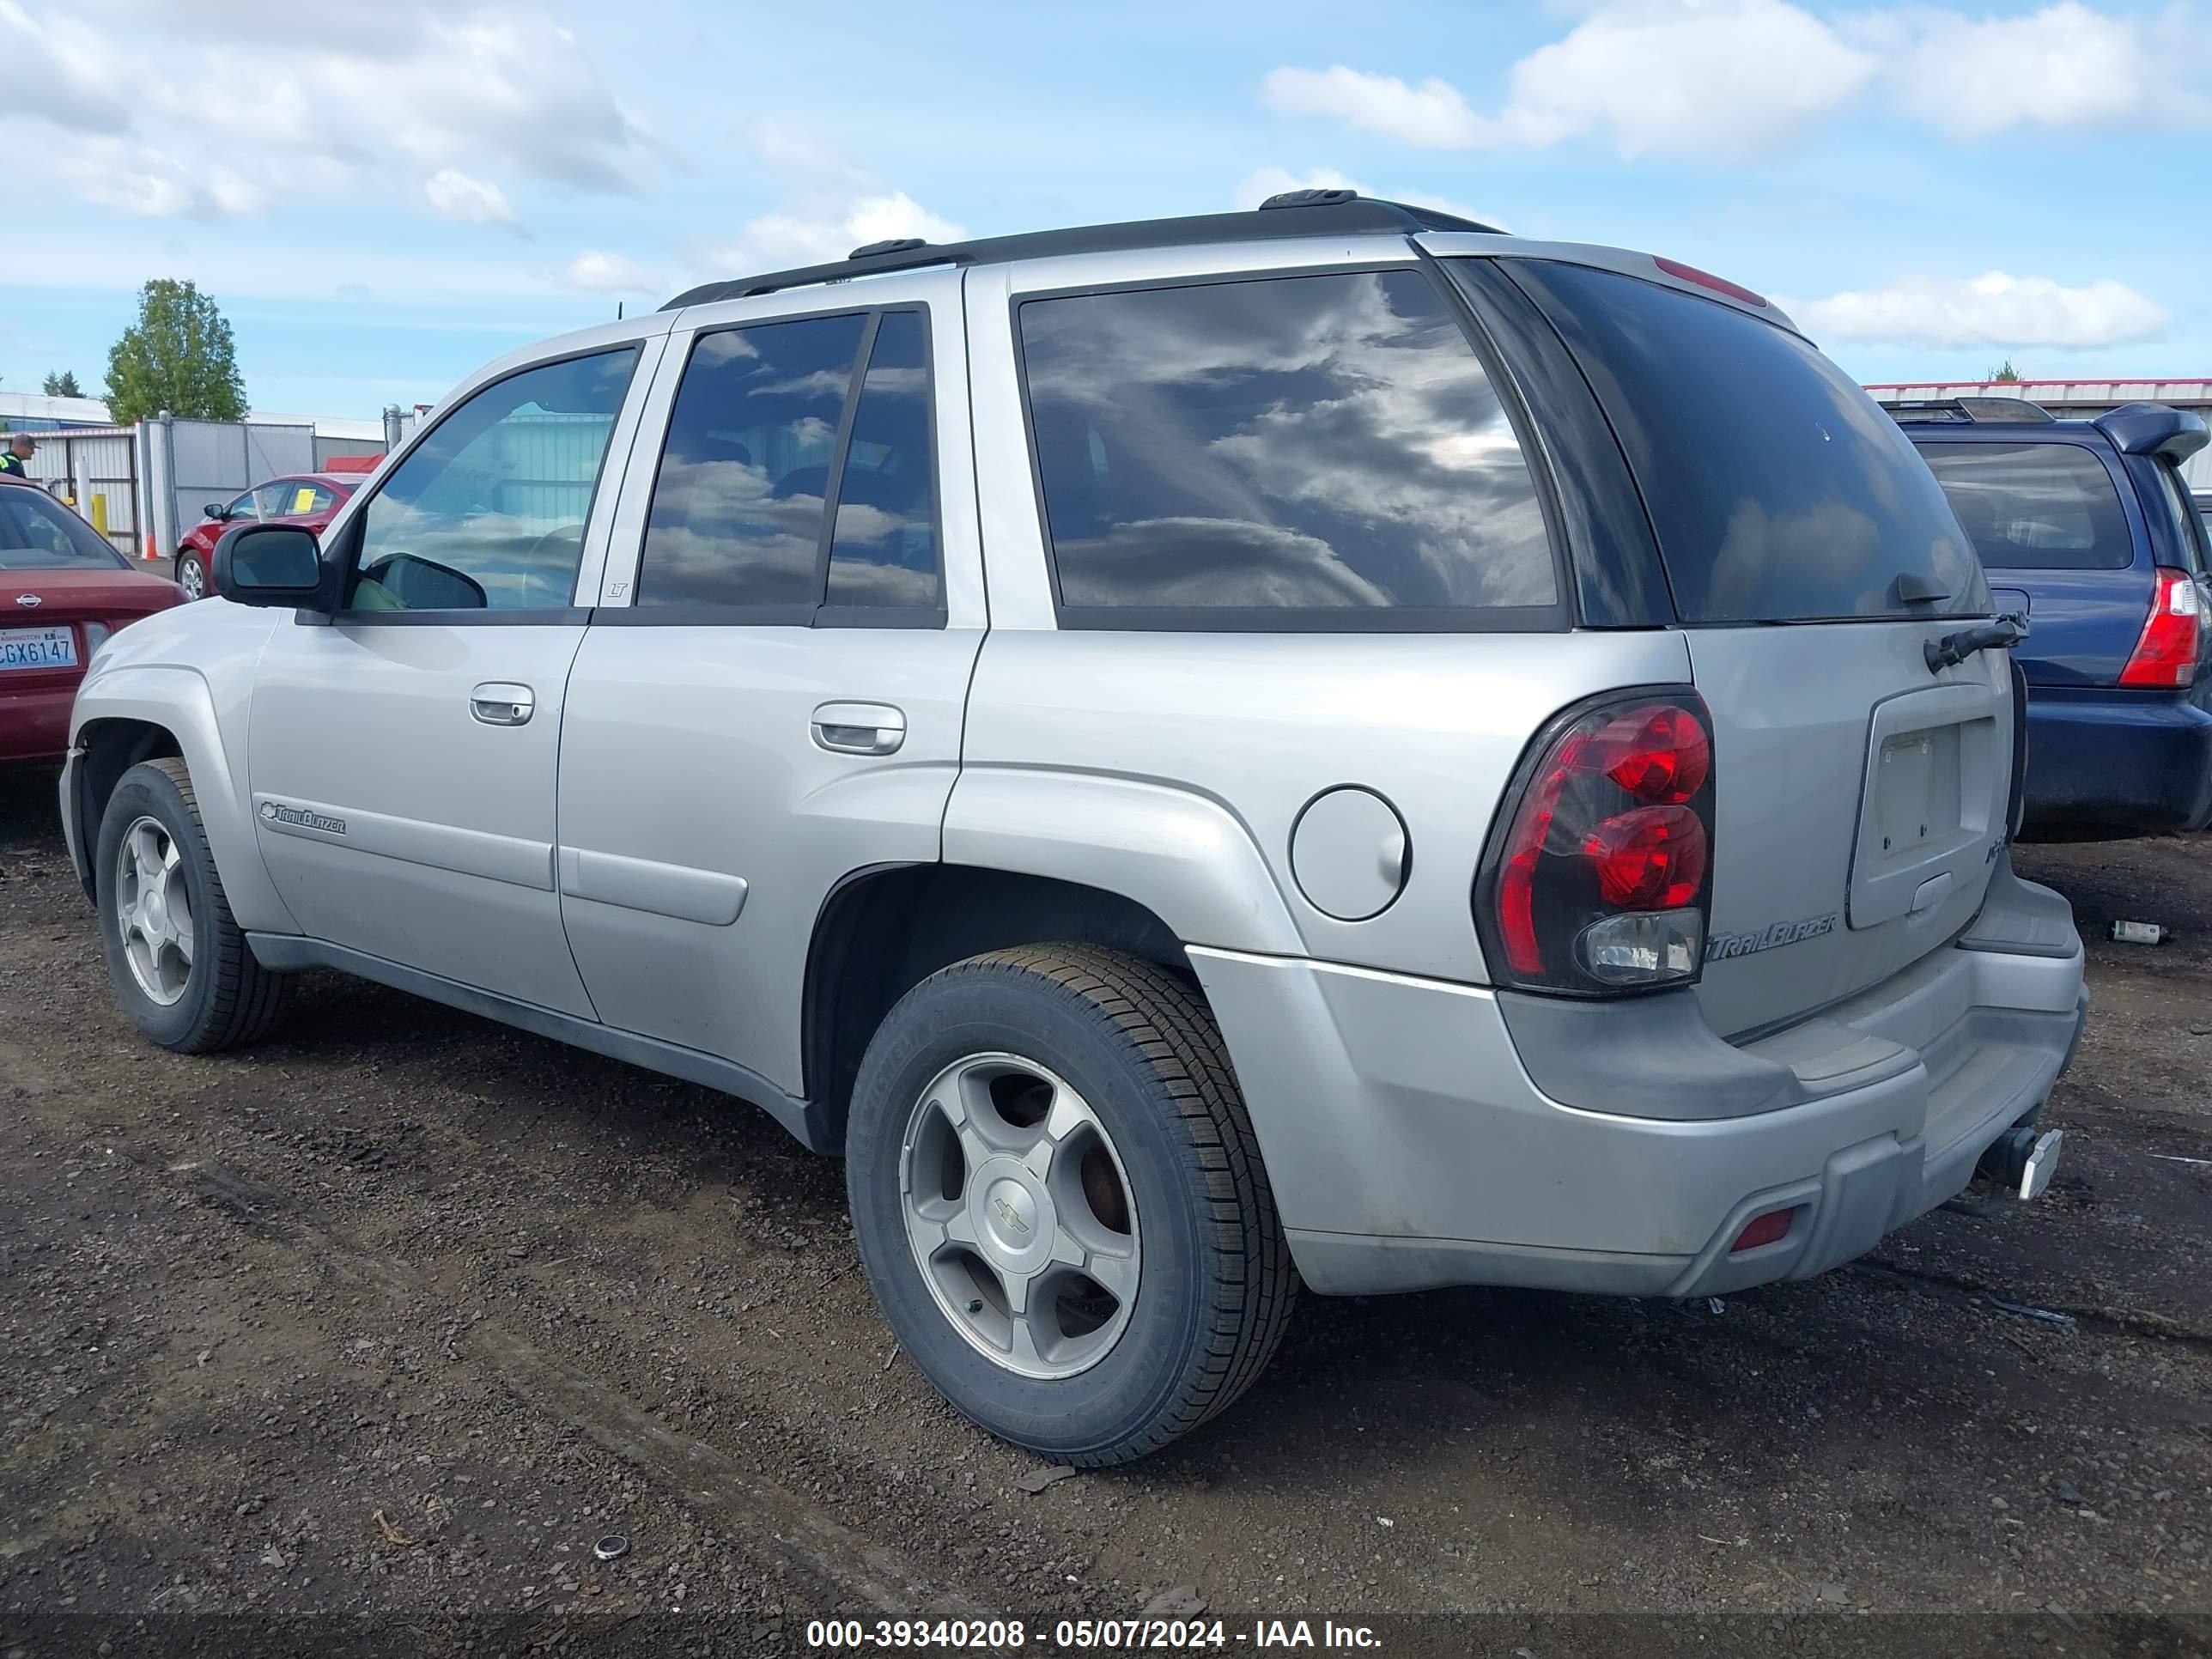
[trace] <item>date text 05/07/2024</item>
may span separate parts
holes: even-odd
[[[1256,1620],[1248,1629],[1232,1630],[1221,1620],[1138,1618],[1121,1620],[1060,1620],[1053,1626],[1048,1648],[1041,1627],[1033,1638],[1040,1650],[1066,1651],[1182,1651],[1229,1649],[1375,1650],[1382,1644],[1370,1626],[1298,1619]],[[996,1651],[1019,1650],[1033,1639],[1024,1620],[831,1620],[810,1621],[805,1632],[808,1648],[816,1650],[983,1649]]]

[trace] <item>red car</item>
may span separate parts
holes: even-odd
[[[211,591],[208,577],[215,544],[226,529],[237,523],[259,521],[295,524],[320,534],[341,506],[363,481],[363,473],[309,472],[276,477],[256,485],[227,503],[206,505],[204,520],[185,533],[175,562],[175,580],[191,599],[204,599]]]
[[[66,750],[72,701],[92,653],[112,632],[153,612],[184,603],[185,594],[175,583],[133,565],[86,522],[35,484],[0,478],[0,763],[58,760]]]

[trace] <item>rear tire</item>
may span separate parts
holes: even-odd
[[[1157,1450],[1226,1407],[1255,1381],[1281,1341],[1298,1285],[1257,1145],[1218,1028],[1196,989],[1150,962],[1083,944],[994,951],[945,969],[908,993],[874,1035],[857,1079],[847,1133],[848,1192],[860,1253],[880,1309],[905,1354],[955,1409],[987,1431],[1055,1462],[1088,1468],[1123,1462]]]
[[[232,915],[204,832],[188,771],[182,759],[166,757],[135,764],[118,781],[100,821],[94,859],[97,916],[112,992],[119,1009],[152,1041],[177,1053],[209,1053],[256,1042],[275,1027],[289,1006],[291,981],[261,966]]]

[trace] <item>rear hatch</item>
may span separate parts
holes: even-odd
[[[2156,587],[2148,561],[2139,561],[2122,491],[2129,487],[2118,455],[2104,442],[2046,438],[1993,441],[1981,437],[1916,434],[1919,447],[1988,573],[2000,609],[2026,614],[2032,630],[2016,653],[2031,686],[2116,686],[2143,629]]]
[[[1978,912],[2006,826],[2014,714],[2009,666],[2001,649],[1931,671],[1925,647],[1993,614],[1989,587],[1940,488],[1890,416],[1809,343],[1752,310],[1607,270],[1545,260],[1501,261],[1562,334],[1606,411],[1642,492],[1712,727],[1717,792],[1711,927],[1698,994],[1714,1029],[1734,1036],[1783,1024],[1892,976],[1956,936]]]

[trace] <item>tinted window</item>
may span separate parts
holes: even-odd
[[[1948,596],[1936,611],[1986,611],[1987,587],[1940,489],[1893,418],[1802,337],[1730,307],[1611,271],[1518,258],[1500,262],[1559,329],[1610,417],[1646,501],[1680,617],[1687,623],[1846,619],[1929,613],[1900,603],[1897,579],[1911,573]]]
[[[2114,483],[2096,454],[2072,444],[1991,445],[1928,445],[1922,452],[1984,566],[1995,568],[2124,568],[2134,560],[2130,533]]]
[[[227,510],[231,519],[250,520],[258,519],[259,515],[257,502],[258,492],[250,490],[228,503]]]
[[[701,335],[679,386],[648,515],[639,577],[637,605],[811,605],[819,603],[821,535],[840,425],[866,318],[855,315],[802,319]]]
[[[1345,613],[1552,605],[1559,597],[1540,508],[1513,431],[1485,372],[1437,290],[1420,272],[1397,270],[1034,300],[1019,308],[1027,391],[1061,599],[1065,606],[1270,613],[1318,610]]]
[[[530,369],[488,386],[454,409],[394,470],[364,511],[350,605],[356,609],[546,609],[571,605],[585,527],[614,422],[637,359],[635,347]]]
[[[902,312],[883,314],[872,347],[837,493],[837,505],[828,574],[828,605],[934,607],[940,602],[929,375],[925,325],[919,313]]]
[[[76,568],[112,568],[127,566],[125,562],[101,536],[68,509],[47,498],[43,491],[21,486],[0,485],[0,570],[52,569]]]
[[[2178,520],[2178,537],[2187,553],[2191,568],[2202,574],[2207,568],[2208,555],[2212,550],[2207,540],[2207,527],[2175,465],[2166,461],[2153,459],[2163,492]]]

